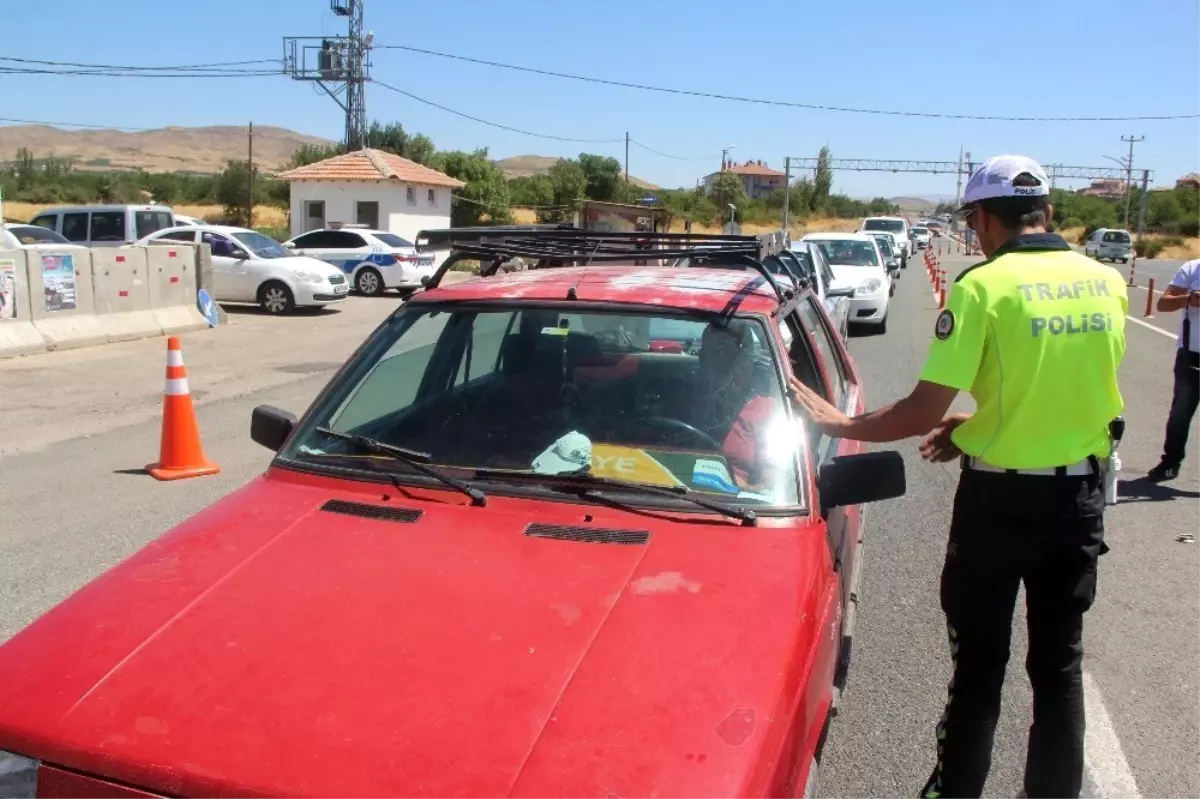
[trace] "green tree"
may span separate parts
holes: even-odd
[[[451,224],[456,227],[473,226],[485,223],[506,224],[512,221],[508,184],[501,170],[490,160],[486,149],[480,149],[470,153],[459,151],[440,152],[433,160],[433,167],[468,184],[463,188],[456,191],[451,210]]]
[[[566,222],[572,219],[579,202],[586,198],[588,182],[587,175],[578,162],[561,158],[550,170],[548,175],[553,191],[553,205],[557,207],[553,210],[538,211],[538,220],[544,222]]]
[[[599,201],[620,201],[624,182],[621,164],[617,159],[593,154],[581,153],[578,158],[578,164],[586,176],[587,183],[585,191],[587,198]]]
[[[312,144],[305,143],[294,152],[285,168],[292,169],[318,162],[342,153],[344,150],[339,146]]]
[[[828,147],[822,147],[819,153],[813,183],[813,189],[810,207],[813,211],[819,211],[825,208],[830,197],[833,177],[832,173],[830,152]]]
[[[250,228],[252,222],[249,211],[249,181],[250,177],[248,161],[229,161],[224,169],[216,179],[214,192],[216,201],[223,206],[226,222]],[[264,186],[262,180],[255,180],[255,204],[263,200]]]
[[[511,202],[515,206],[549,206],[554,204],[554,185],[548,175],[534,175],[515,178],[508,181]]]
[[[726,214],[728,210],[727,206],[731,204],[735,206],[744,214],[748,198],[741,178],[736,174],[727,171],[717,174],[713,180],[711,194],[714,203],[722,214]],[[739,214],[739,219],[744,218]]]

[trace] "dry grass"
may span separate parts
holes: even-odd
[[[284,227],[288,226],[287,211],[271,206],[258,206],[254,213],[254,227]],[[52,205],[17,202],[4,202],[4,218],[29,221],[45,208],[55,207]],[[175,213],[194,217],[208,221],[220,219],[223,213],[220,205],[175,205],[171,207]]]

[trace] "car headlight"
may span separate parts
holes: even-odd
[[[36,797],[38,764],[37,760],[8,752],[0,751],[0,796],[8,798],[21,799],[32,799]]]
[[[325,282],[326,278],[322,275],[318,273],[312,272],[305,270],[297,269],[292,271],[296,278],[302,282],[318,284]]]
[[[880,279],[872,278],[863,282],[856,290],[856,294],[861,295],[867,295],[875,293],[881,290],[883,283]]]

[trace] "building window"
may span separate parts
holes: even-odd
[[[406,198],[408,206],[414,206],[417,204],[415,190],[412,186],[406,188]]]
[[[433,207],[437,207],[436,190],[431,188],[427,190],[427,197],[429,206]]]
[[[376,201],[358,201],[356,204],[356,222],[365,225],[371,229],[378,229],[379,225],[379,203]]]
[[[325,205],[324,201],[305,201],[304,206],[305,215],[304,226],[304,232],[324,228],[325,226]]]

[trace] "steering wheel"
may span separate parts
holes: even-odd
[[[635,419],[629,423],[628,428],[645,427],[681,431],[688,434],[701,443],[715,451],[720,451],[723,447],[714,438],[701,430],[681,420],[669,417],[657,416],[651,416]]]

